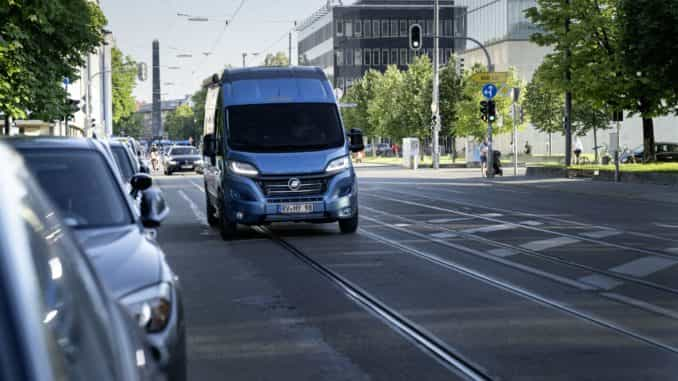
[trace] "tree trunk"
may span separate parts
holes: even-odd
[[[10,134],[10,122],[9,115],[7,114],[5,114],[4,119],[4,134],[7,136],[11,135]]]
[[[372,137],[372,144],[371,148],[372,152],[372,157],[376,157],[376,145],[377,145],[376,141],[376,137]]]
[[[594,147],[595,159],[595,163],[597,164],[601,163],[599,161],[599,150],[597,140],[597,128],[594,124],[593,129]]]
[[[456,136],[452,136],[451,139],[451,146],[452,162],[455,163],[456,163],[456,158],[457,154],[456,147]]]
[[[548,134],[548,144],[549,142],[548,151],[548,157],[551,157],[552,153],[552,134],[550,131]]]
[[[653,119],[642,117],[643,135],[643,143],[644,147],[643,156],[644,162],[654,162],[656,159],[655,145],[655,141],[653,125]]]

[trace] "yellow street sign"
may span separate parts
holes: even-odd
[[[480,72],[472,75],[471,78],[472,81],[483,84],[486,83],[506,83],[509,79],[509,72]]]

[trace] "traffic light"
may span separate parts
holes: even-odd
[[[486,100],[480,102],[480,106],[481,118],[482,121],[487,122],[488,120],[488,114],[489,108],[488,101],[484,101]]]
[[[488,113],[487,115],[489,122],[495,122],[496,120],[496,104],[494,101],[490,100],[487,103]]]
[[[523,106],[519,107],[519,124],[523,124],[524,122],[524,111],[522,107]]]
[[[67,113],[66,117],[70,120],[72,120],[73,119],[75,114],[80,111],[80,100],[72,99],[68,99],[67,102]]]
[[[422,29],[421,25],[417,24],[410,25],[409,38],[409,45],[411,50],[417,51],[421,49],[423,45],[423,40]]]
[[[147,80],[148,76],[148,73],[147,64],[143,62],[141,62],[137,64],[137,79],[142,82]]]

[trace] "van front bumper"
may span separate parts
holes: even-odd
[[[323,194],[311,196],[293,197],[266,197],[257,179],[248,178],[240,176],[230,176],[224,184],[225,212],[228,219],[239,224],[248,225],[256,225],[275,222],[332,222],[353,217],[358,211],[358,191],[356,178],[352,170],[348,170],[327,178],[327,187]],[[282,207],[291,204],[312,204],[312,213],[282,213]]]

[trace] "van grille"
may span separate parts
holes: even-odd
[[[291,177],[268,179],[263,179],[259,180],[259,185],[266,197],[275,198],[291,198],[317,196],[322,196],[327,188],[327,183],[325,178]],[[298,187],[294,188],[290,187],[290,181],[293,179],[297,179],[299,183]]]

